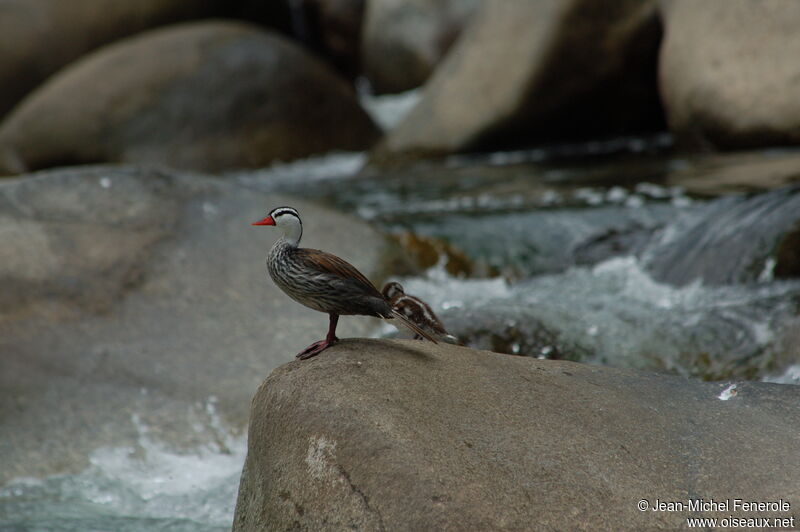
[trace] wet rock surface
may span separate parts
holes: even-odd
[[[792,458],[800,451],[796,428],[800,422],[799,387],[759,383],[704,383],[660,375],[556,361],[542,361],[414,341],[354,340],[341,343],[311,361],[280,366],[262,385],[253,400],[247,458],[241,482],[233,530],[347,528],[357,530],[435,529],[494,530],[528,530],[534,522],[537,528],[607,529],[683,527],[687,516],[748,516],[741,512],[640,512],[636,506],[641,499],[677,501],[699,498],[721,500],[733,494],[747,500],[793,500],[799,497],[800,468]]]
[[[715,200],[695,214],[667,228],[648,247],[646,254],[650,263],[649,270],[657,280],[683,286],[697,280],[712,285],[753,282],[773,276],[773,269],[788,278],[795,269],[796,255],[790,251],[791,242],[796,241],[794,234],[800,215],[800,186],[795,185],[752,196],[733,196]]]
[[[0,124],[0,172],[15,173],[67,164],[110,162],[163,164],[178,168],[207,171],[259,167],[277,159],[288,160],[330,150],[358,150],[368,148],[380,133],[377,127],[357,103],[353,89],[329,67],[293,43],[275,34],[241,22],[210,21],[181,24],[147,32],[100,49],[64,70],[30,95]]]
[[[223,180],[130,167],[80,167],[39,173],[0,182],[0,428],[0,484],[16,476],[38,476],[84,469],[91,451],[102,446],[136,445],[138,434],[133,419],[151,428],[152,437],[178,449],[203,444],[213,437],[203,405],[213,396],[226,430],[239,431],[245,426],[249,399],[265,374],[326,333],[327,317],[290,301],[267,277],[265,257],[277,234],[249,225],[277,205],[292,204],[302,213],[305,227],[304,245],[325,249],[346,258],[378,283],[397,249],[365,224],[299,199],[254,191]],[[365,335],[376,329],[371,319],[347,318],[340,321],[340,337]]]
[[[749,152],[709,154],[690,157],[675,164],[676,168],[670,170],[666,176],[666,181],[669,185],[680,187],[690,194],[702,197],[714,197],[733,194],[750,194],[787,186],[800,182],[800,154],[795,150],[773,150],[768,152],[753,151]]]

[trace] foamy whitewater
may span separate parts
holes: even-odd
[[[99,448],[91,454],[89,467],[83,472],[73,475],[57,475],[42,479],[24,478],[15,480],[0,490],[0,530],[51,531],[72,531],[76,532],[164,530],[175,532],[230,530],[241,471],[246,453],[246,436],[233,437],[216,411],[216,398],[210,397],[205,403],[194,407],[205,412],[210,426],[196,427],[197,433],[208,434],[210,430],[215,436],[206,445],[184,453],[174,452],[150,436],[148,428],[135,415],[132,421],[138,432],[137,444],[129,447]]]
[[[591,267],[573,267],[562,273],[540,276],[514,283],[499,279],[462,279],[451,277],[440,264],[420,277],[400,279],[407,292],[421,297],[428,302],[454,334],[468,336],[486,324],[470,322],[481,319],[481,314],[492,316],[490,323],[496,332],[513,328],[521,339],[534,338],[541,329],[557,332],[560,345],[538,346],[539,351],[526,352],[523,345],[518,353],[534,356],[559,348],[587,354],[583,361],[617,366],[670,371],[687,376],[701,376],[694,371],[723,372],[743,359],[769,359],[777,339],[795,323],[794,299],[800,296],[800,282],[792,281],[740,286],[706,286],[698,281],[682,287],[676,287],[653,280],[636,257],[629,256],[609,259]],[[799,366],[792,366],[782,375],[763,377],[769,382],[798,383]],[[707,367],[687,353],[709,353],[712,360]]]

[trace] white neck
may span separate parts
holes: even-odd
[[[283,230],[283,238],[290,246],[294,247],[298,246],[302,236],[302,224],[295,218],[290,218],[286,223],[281,225],[281,229]]]

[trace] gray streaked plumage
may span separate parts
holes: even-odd
[[[330,315],[330,324],[327,338],[313,344],[297,355],[300,359],[310,358],[336,342],[335,330],[339,315],[365,315],[388,319],[396,318],[405,327],[435,343],[435,339],[391,306],[388,301],[366,277],[350,264],[336,256],[319,250],[298,247],[302,234],[302,223],[296,210],[290,207],[280,207],[270,212],[267,217],[252,225],[274,225],[283,229],[284,233],[271,248],[267,260],[268,272],[275,284],[294,300],[310,308]]]
[[[317,311],[342,315],[366,315],[384,318],[389,318],[391,314],[391,306],[372,284],[357,270],[349,264],[335,256],[318,250],[293,246],[282,237],[271,249],[267,261],[268,271],[275,284],[294,300]]]

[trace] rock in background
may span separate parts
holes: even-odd
[[[763,3],[746,0],[666,0],[661,7],[666,31],[660,57],[660,88],[670,128],[683,147],[694,149],[736,149],[800,143],[800,60],[800,3],[790,0],[771,0]]]
[[[325,64],[282,37],[243,23],[215,21],[182,24],[147,32],[100,49],[60,72],[27,98],[0,125],[0,171],[16,173],[60,165],[101,162],[159,163],[185,169],[212,171],[263,166],[275,160],[286,160],[337,149],[360,150],[369,147],[379,134],[378,128],[359,106],[352,89]]]
[[[555,361],[542,361],[416,341],[348,340],[310,361],[281,366],[262,385],[253,400],[246,461],[242,477],[233,530],[507,530],[551,529],[608,530],[685,527],[685,517],[753,517],[743,512],[658,512],[637,510],[639,500],[686,501],[691,498],[722,500],[735,497],[750,501],[794,500],[800,497],[800,466],[794,458],[800,451],[796,428],[800,422],[800,387],[759,383],[711,384],[665,376]],[[790,518],[795,509],[788,513],[773,512],[770,516]]]
[[[622,0],[608,4],[584,0],[561,1],[557,0],[487,0],[425,86],[422,99],[404,120],[379,145],[372,159],[378,162],[391,161],[411,155],[426,155],[524,145],[536,142],[579,138],[661,128],[663,122],[657,94],[656,59],[661,30],[654,1]]]
[[[98,46],[152,27],[195,17],[210,16],[219,10],[219,0],[150,0],[131,2],[92,0],[4,0],[0,5],[0,102],[0,117],[10,110],[21,98],[59,68]]]
[[[363,31],[362,52],[364,73],[376,93],[397,93],[423,85],[453,43],[479,4],[481,0],[372,0],[367,2]]]
[[[267,251],[277,237],[274,230],[249,226],[274,206],[292,204],[302,213],[305,227],[304,244],[340,254],[377,282],[396,252],[396,246],[361,222],[295,198],[257,192],[222,180],[136,168],[86,167],[28,175],[0,182],[0,417],[0,486],[11,478],[79,471],[86,467],[89,453],[98,447],[135,445],[138,435],[132,420],[136,416],[158,439],[178,448],[205,444],[213,437],[197,430],[209,420],[187,418],[187,411],[215,396],[224,422],[236,431],[244,428],[251,396],[269,371],[327,332],[327,317],[292,302],[269,281],[265,264]],[[340,338],[374,332],[375,323],[367,318],[341,319]]]

